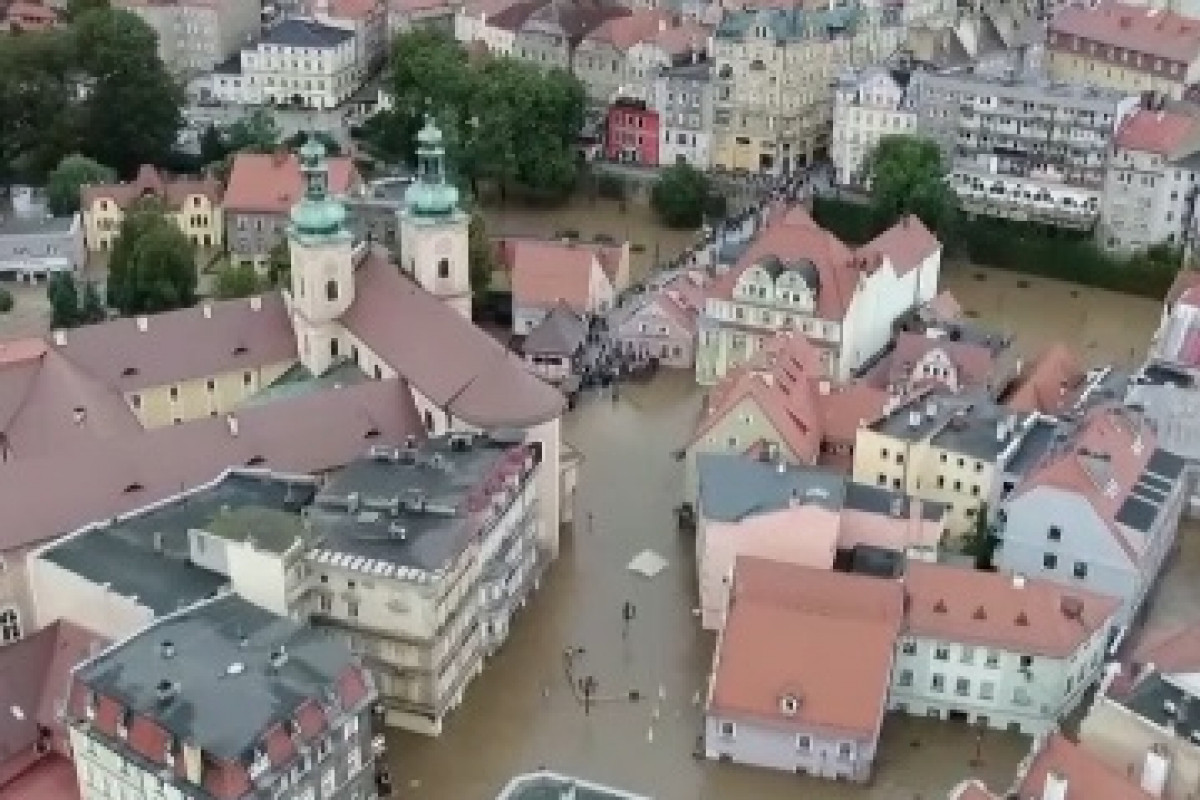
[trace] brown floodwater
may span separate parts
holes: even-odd
[[[587,397],[565,422],[565,437],[585,455],[577,500],[579,529],[564,535],[564,546],[541,588],[516,621],[511,638],[470,687],[463,706],[448,718],[443,735],[436,740],[402,732],[389,735],[389,755],[399,797],[435,800],[489,800],[513,774],[544,767],[648,794],[659,800],[842,800],[940,800],[957,781],[976,775],[1000,791],[1007,788],[1029,743],[1023,736],[987,731],[977,754],[973,728],[891,715],[886,722],[873,785],[860,787],[694,759],[714,638],[700,630],[692,611],[696,595],[693,540],[676,532],[672,510],[680,495],[681,465],[669,455],[684,444],[698,414],[701,395],[689,373],[667,372],[650,384],[626,388],[618,401]],[[1128,360],[1131,348],[1143,349],[1158,316],[1156,303],[996,271],[947,267],[943,282],[978,319],[1017,334],[1020,348],[1032,353],[1057,337],[1076,344],[1089,362],[1104,359]],[[488,211],[492,232],[547,235],[571,227],[588,239],[598,232],[648,245],[636,263],[643,275],[656,241],[664,258],[694,240],[693,234],[659,230],[646,207],[580,199],[553,213],[516,208]],[[1200,530],[1193,528],[1159,590],[1150,623],[1185,619],[1200,606]],[[571,647],[584,647],[574,674],[596,677],[600,702],[586,716],[565,678],[563,652]],[[668,560],[668,569],[650,580],[627,570],[630,559],[649,548]],[[621,610],[627,600],[637,605],[637,616],[624,637]]]

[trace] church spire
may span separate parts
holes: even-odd
[[[291,233],[302,238],[337,238],[349,235],[346,225],[347,214],[344,206],[330,196],[328,167],[325,146],[311,133],[298,154],[303,183],[304,193],[300,201],[293,206],[291,213]]]
[[[431,116],[427,115],[424,126],[418,134],[417,161],[417,174],[416,179],[405,194],[405,203],[410,213],[423,217],[437,217],[450,216],[458,210],[458,190],[447,181],[446,159],[442,133]]]

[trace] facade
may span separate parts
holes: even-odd
[[[1010,455],[1018,448],[1025,431],[1025,418],[991,401],[984,393],[956,394],[940,388],[907,399],[892,406],[886,414],[859,429],[854,451],[853,480],[890,489],[929,501],[946,504],[948,532],[962,536],[977,528],[979,512],[993,495],[993,486]]]
[[[718,631],[724,626],[734,565],[738,558],[754,557],[816,569],[854,571],[855,563],[871,560],[888,567],[892,576],[903,569],[906,560],[936,560],[943,530],[943,507],[913,500],[890,490],[850,482],[845,475],[828,470],[797,466],[732,454],[704,454],[699,457],[699,488],[696,549],[701,626]]]
[[[912,133],[916,127],[916,116],[912,97],[907,90],[910,77],[907,73],[872,66],[860,73],[850,73],[839,77],[833,99],[832,134],[830,155],[837,184],[864,186],[868,184],[865,172],[867,160],[882,136]]]
[[[515,31],[511,55],[545,69],[559,68],[569,72],[573,71],[576,51],[582,41],[609,20],[629,16],[632,12],[624,6],[605,0],[590,3],[585,0],[535,0],[522,9],[516,6],[494,17],[492,22],[500,27],[511,28]]]
[[[454,38],[463,44],[482,42],[489,52],[495,55],[513,55],[515,51],[516,31],[542,3],[522,0],[473,0],[462,4],[454,12],[453,26]]]
[[[354,38],[356,67],[355,82],[360,86],[386,58],[390,32],[389,19],[391,6],[384,0],[318,0],[315,5],[315,20],[325,25],[342,29],[351,32]]]
[[[1110,622],[1118,603],[1113,599],[1076,588],[1065,588],[1049,581],[938,564],[912,562],[904,579],[906,601],[905,626],[896,647],[895,667],[891,674],[889,709],[917,716],[929,716],[1036,735],[1051,731],[1061,718],[1072,711],[1101,673]]]
[[[137,203],[146,200],[161,203],[167,217],[173,220],[182,232],[194,246],[206,249],[220,249],[225,243],[225,230],[221,185],[213,179],[180,178],[165,176],[149,165],[143,165],[133,182],[110,185],[93,185],[82,187],[81,192],[84,237],[87,249],[93,253],[111,250],[118,236],[125,213]]]
[[[893,660],[892,647],[903,617],[903,590],[897,582],[816,570],[747,557],[735,566],[728,620],[719,637],[710,678],[705,716],[704,747],[705,757],[831,779],[865,782],[870,778],[887,700],[887,683]]]
[[[241,153],[234,156],[224,200],[230,256],[240,262],[265,268],[271,250],[284,243],[289,211],[304,193],[300,163],[296,155],[280,151],[274,154]],[[336,196],[345,196],[356,191],[362,182],[350,158],[335,157],[328,160],[329,191]]]
[[[75,273],[85,266],[86,259],[84,227],[81,215],[77,213],[69,217],[35,219],[16,217],[0,220],[0,279],[25,283],[35,283],[48,280],[50,276],[60,272]]]
[[[1050,21],[1046,42],[1048,74],[1054,80],[1111,88],[1129,94],[1152,92],[1179,99],[1187,87],[1200,80],[1200,27],[1195,19],[1165,9],[1107,1],[1091,6],[1067,6]]]
[[[116,789],[124,799],[149,800],[164,796],[214,796],[237,799],[320,796],[338,800],[375,795],[371,705],[376,697],[371,679],[338,639],[260,609],[231,594],[184,608],[77,666],[64,708],[81,789],[89,797]]]
[[[885,349],[892,336],[892,325],[900,316],[936,295],[941,263],[941,243],[914,217],[907,217],[862,247],[853,250],[814,222],[801,206],[775,212],[732,268],[711,282],[700,326],[696,364],[697,382],[709,386],[754,354],[776,331],[792,329],[802,332],[823,350],[826,374],[841,380]]]
[[[1108,151],[1120,120],[1136,108],[1138,98],[1118,91],[1085,86],[1048,83],[1040,79],[1020,77],[997,78],[987,73],[922,73],[914,78],[920,85],[917,94],[917,130],[937,142],[951,171],[950,181],[964,208],[971,213],[1040,222],[1064,227],[1090,229],[1098,217]]]
[[[260,8],[237,0],[121,0],[113,5],[137,15],[156,33],[159,56],[168,69],[181,76],[191,76],[209,72],[238,53],[247,41],[258,37],[261,30]]]
[[[605,157],[612,161],[653,166],[659,165],[660,141],[660,118],[658,113],[643,100],[619,97],[608,109],[606,119]]]
[[[317,109],[333,109],[344,103],[360,87],[365,71],[361,61],[368,57],[359,51],[355,31],[307,19],[286,19],[266,30],[253,46],[242,49],[237,64],[231,63],[214,72],[212,90],[214,98],[223,103],[238,105],[262,105]]]
[[[1115,138],[1107,169],[1097,238],[1102,247],[1119,252],[1139,251],[1160,243],[1177,247],[1189,243],[1193,223],[1200,158],[1200,110],[1174,106],[1169,110],[1140,109],[1124,120]]]
[[[572,62],[573,71],[583,84],[592,104],[605,107],[622,95],[647,101],[647,77],[637,73],[637,66],[630,61],[631,48],[661,31],[666,31],[674,22],[666,11],[648,10],[635,10],[627,15],[610,18],[589,32],[576,46]]]
[[[608,317],[610,337],[616,349],[628,356],[657,359],[661,365],[678,368],[694,369],[697,316],[703,303],[703,293],[706,280],[704,273],[698,270],[688,270],[673,276],[660,285],[623,303]]]
[[[1156,436],[1136,413],[1114,405],[1096,405],[1074,424],[1068,422],[1047,453],[1001,503],[996,518],[999,543],[995,561],[1003,571],[1041,578],[1118,598],[1121,603],[1113,623],[1121,629],[1131,625],[1173,548],[1185,495],[1184,460],[1158,448]]]
[[[661,165],[667,166],[679,163],[687,163],[699,170],[707,170],[711,163],[711,134],[713,126],[713,85],[711,64],[703,62],[678,66],[659,67],[653,81],[651,106],[658,112],[662,136],[659,159]]]
[[[899,15],[853,4],[816,12],[796,6],[727,11],[713,36],[712,59],[715,65],[713,138],[711,160],[714,167],[784,175],[801,169],[830,150],[832,81],[845,70],[877,62],[900,45]]]
[[[386,722],[436,736],[447,714],[460,704],[470,682],[507,638],[515,615],[536,588],[545,565],[546,532],[539,528],[537,476],[547,468],[536,445],[457,433],[402,448],[380,448],[344,469],[323,487],[310,518],[323,539],[309,561],[317,577],[308,605],[317,623],[346,633],[377,679]]]
[[[1196,722],[1189,712],[1196,702],[1198,691],[1193,677],[1200,667],[1197,629],[1195,625],[1149,638],[1125,663],[1116,664],[1105,680],[1079,730],[1080,745],[1115,773],[1136,777],[1152,796],[1175,800],[1186,800],[1200,788],[1200,745]]]

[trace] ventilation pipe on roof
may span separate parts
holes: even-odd
[[[1066,777],[1054,771],[1049,771],[1046,776],[1041,800],[1067,800],[1068,782]]]
[[[148,331],[148,317],[144,316],[137,316],[135,322],[136,320],[137,331],[144,333]]]
[[[53,331],[53,342],[56,347],[65,347],[67,344],[67,332],[63,329],[57,329]]]
[[[213,308],[211,303],[205,302],[202,307],[202,314],[205,319],[212,319],[213,312]]]
[[[229,432],[232,437],[237,437],[239,433],[239,422],[237,416],[231,413],[226,416],[227,425]]]
[[[176,650],[174,643],[169,640],[161,642],[159,650],[161,657],[165,659],[170,659],[174,657]]]
[[[257,311],[261,310],[262,306],[262,299],[260,295],[255,295],[250,298],[250,307],[253,311]]]
[[[270,657],[270,666],[274,669],[279,669],[287,663],[288,655],[285,646],[281,644],[272,650]]]
[[[920,426],[922,418],[920,410],[915,410],[911,412],[910,410],[908,423],[910,428],[917,428]]]
[[[1025,587],[1026,580],[1025,576],[1019,573],[1014,573],[1012,576],[1012,584],[1014,588],[1021,589]]]
[[[1153,797],[1159,798],[1163,796],[1169,771],[1169,762],[1165,753],[1154,747],[1147,751],[1143,764],[1140,785],[1143,790]]]
[[[175,682],[168,679],[163,679],[157,683],[155,692],[157,701],[162,705],[167,705],[177,696],[179,687]]]

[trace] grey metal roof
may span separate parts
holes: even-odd
[[[1159,506],[1133,496],[1128,496],[1122,504],[1116,516],[1116,522],[1142,532],[1148,532],[1159,512]]]
[[[859,545],[853,548],[850,572],[884,578],[895,578],[903,573],[903,560],[901,554],[894,551],[867,545]]]
[[[1145,468],[1118,510],[1116,521],[1141,532],[1149,532],[1162,509],[1176,481],[1182,472],[1185,464],[1184,460],[1161,449],[1156,449],[1149,459]]]
[[[334,634],[312,628],[275,615],[233,595],[223,595],[161,620],[78,669],[77,677],[93,691],[112,698],[135,713],[149,717],[175,735],[222,759],[247,761],[264,732],[274,724],[293,718],[298,707],[308,699],[323,700],[340,674],[354,662],[345,644]],[[159,699],[159,686],[168,681],[176,693],[168,703]],[[272,665],[271,654],[282,646],[287,658]]]
[[[893,514],[905,516],[909,515],[913,498],[902,493],[884,487],[847,481],[843,502],[843,508],[877,514]],[[924,501],[922,505],[922,518],[929,521],[935,521],[941,519],[945,511],[945,504],[931,501]]]
[[[567,306],[561,303],[553,308],[527,336],[522,345],[522,351],[529,355],[572,355],[582,347],[587,335],[587,324]]]
[[[1060,427],[1048,418],[1040,418],[1029,427],[1003,469],[1005,473],[1020,476],[1024,476],[1037,465],[1050,450],[1055,440],[1055,435]]]
[[[999,421],[1016,419],[1014,414],[982,393],[955,394],[939,390],[901,406],[872,425],[874,429],[895,438],[910,442],[929,440],[937,447],[982,461],[992,462],[1012,440],[1012,435],[1002,438],[998,436],[997,428]]]
[[[1155,450],[1147,464],[1146,471],[1153,474],[1172,480],[1178,478],[1186,464],[1185,459],[1159,448]]]
[[[41,557],[98,585],[108,585],[114,593],[136,599],[157,614],[165,614],[212,595],[227,583],[226,577],[191,564],[188,530],[201,529],[225,538],[241,540],[253,535],[257,547],[279,552],[287,550],[304,531],[297,510],[310,501],[315,491],[312,485],[254,473],[231,473],[218,483],[200,489],[164,506],[69,537],[45,551]]]
[[[353,32],[326,25],[310,20],[290,18],[264,30],[261,42],[265,44],[282,46],[322,48],[335,47],[353,39]]]
[[[1115,698],[1117,702],[1137,715],[1172,731],[1182,739],[1187,740],[1194,736],[1200,736],[1200,700],[1164,679],[1160,673],[1154,672],[1141,678],[1127,696]],[[1174,714],[1167,709],[1176,708]]]
[[[817,504],[834,511],[842,509],[846,493],[847,478],[842,474],[827,470],[758,460],[736,454],[720,453],[705,453],[697,457],[700,511],[706,518],[729,522],[735,522],[750,516],[785,508],[793,502]]]
[[[463,549],[473,532],[467,524],[466,496],[485,481],[516,441],[479,437],[463,450],[456,449],[450,438],[442,435],[406,452],[380,453],[354,461],[332,476],[309,513],[314,529],[323,536],[322,548],[331,552],[349,554],[432,572],[444,567]]]

